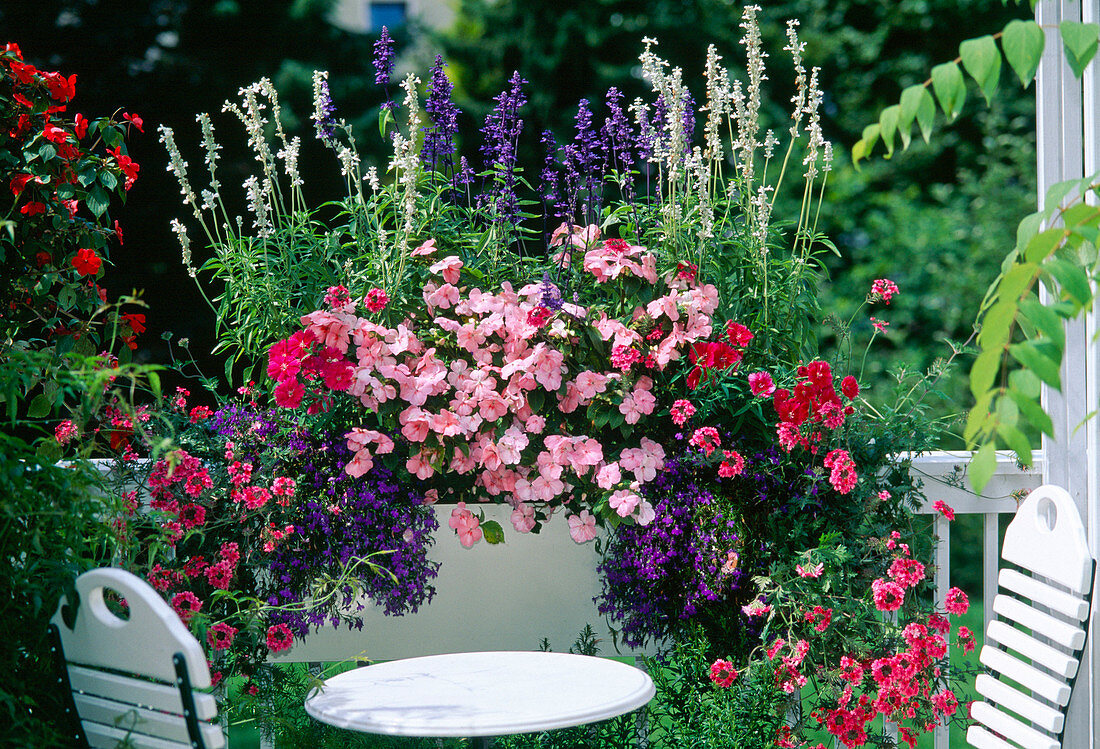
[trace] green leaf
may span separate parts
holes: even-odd
[[[489,520],[480,523],[480,528],[482,529],[486,542],[492,545],[505,543],[504,532],[499,522],[494,520]]]
[[[880,115],[879,123],[881,130],[881,135],[888,157],[894,152],[894,137],[897,130],[898,120],[900,109],[900,105],[894,105],[884,109]]]
[[[971,484],[976,492],[980,494],[995,472],[997,463],[993,443],[985,443],[977,452],[972,459],[968,467],[968,474]]]
[[[1045,33],[1035,21],[1016,19],[1007,24],[1002,34],[1001,45],[1006,59],[1019,78],[1023,87],[1027,88],[1033,79],[1039,64],[1045,44]]]
[[[105,170],[99,174],[99,181],[106,190],[114,190],[118,184],[118,180],[114,173],[108,170]]]
[[[1065,332],[1063,320],[1054,309],[1043,304],[1033,297],[1023,300],[1020,304],[1020,311],[1040,332],[1058,346],[1059,351],[1065,347]]]
[[[1065,230],[1059,227],[1045,230],[1034,237],[1029,241],[1024,251],[1025,259],[1029,262],[1035,263],[1043,261],[1058,247],[1065,236]]]
[[[1030,467],[1032,464],[1032,448],[1030,443],[1025,434],[1015,427],[1004,424],[1000,424],[997,429],[997,434],[1004,442],[1016,455],[1019,462],[1025,467]],[[1010,402],[1004,399],[1001,401]]]
[[[881,127],[876,123],[864,127],[861,136],[863,141],[867,142],[867,148],[869,154],[881,135]]]
[[[1037,212],[1028,215],[1021,221],[1017,228],[1015,249],[1018,251],[1023,250],[1034,236],[1038,233],[1042,223],[1042,217],[1041,213]]]
[[[1041,267],[1057,280],[1063,292],[1067,294],[1080,306],[1086,306],[1092,299],[1092,292],[1088,276],[1084,269],[1072,261],[1056,258],[1050,258]]]
[[[95,185],[88,194],[85,202],[90,211],[97,217],[105,213],[109,205],[109,197],[105,190],[99,185]]]
[[[960,113],[966,97],[966,88],[961,69],[955,62],[948,62],[934,67],[931,72],[933,89],[941,107],[949,121],[953,121]]]
[[[1068,64],[1076,77],[1080,78],[1087,66],[1096,55],[1100,38],[1100,25],[1093,23],[1082,23],[1071,21],[1064,21],[1058,26],[1062,37],[1065,56]]]
[[[1020,364],[1034,372],[1043,382],[1056,389],[1060,390],[1060,362],[1052,360],[1045,355],[1031,342],[1014,344],[1009,347],[1009,352]]]
[[[997,401],[997,406],[996,410],[998,421],[998,431],[1002,425],[1007,425],[1013,427],[1018,423],[1019,413],[1019,409],[1013,400],[1009,398],[1001,397]]]
[[[1001,56],[993,36],[986,35],[978,38],[966,40],[961,43],[959,49],[963,65],[968,73],[974,78],[982,92],[988,105],[991,100],[993,94],[996,89],[999,78],[1001,63]]]
[[[935,118],[936,106],[931,94],[926,87],[922,87],[921,99],[918,105],[917,114],[917,122],[925,143],[929,142],[933,129]]]
[[[147,376],[152,392],[157,402],[161,401],[162,395],[162,387],[159,375],[153,371],[148,371]]]
[[[971,392],[976,398],[990,389],[1000,368],[1002,352],[996,349],[990,349],[982,352],[975,360],[971,368],[970,377]]]
[[[1041,384],[1037,376],[1029,370],[1025,369],[1018,369],[1011,372],[1009,376],[1010,393],[1013,388],[1022,396],[1026,398],[1037,399],[1040,397],[1041,389]]]
[[[1038,402],[1038,396],[1031,398],[1012,388],[1008,388],[1007,395],[1014,401],[1027,422],[1049,436],[1053,436],[1053,424],[1050,416],[1043,410]],[[1017,370],[1017,372],[1027,372],[1027,370]]]
[[[32,399],[28,407],[28,417],[37,419],[47,416],[50,412],[52,405],[52,401],[42,393]]]
[[[1078,180],[1066,180],[1052,185],[1047,191],[1043,205],[1042,205],[1044,217],[1049,218],[1056,211],[1060,209],[1065,198],[1071,193],[1079,189],[1080,184]]]

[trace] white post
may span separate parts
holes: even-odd
[[[1040,202],[1051,184],[1100,171],[1100,122],[1094,112],[1100,101],[1100,78],[1093,63],[1082,81],[1075,78],[1064,60],[1062,43],[1056,27],[1063,21],[1095,21],[1100,19],[1100,0],[1062,0],[1041,0],[1037,8],[1037,19],[1047,33],[1047,42],[1037,79],[1038,182]],[[1064,487],[1074,500],[1085,521],[1092,551],[1096,555],[1100,533],[1100,506],[1097,495],[1097,418],[1086,418],[1098,405],[1097,376],[1099,360],[1092,340],[1097,321],[1095,312],[1067,326],[1066,353],[1061,371],[1062,393],[1044,387],[1044,401],[1054,421],[1054,439],[1044,439],[1044,480]],[[1064,745],[1068,747],[1094,747],[1097,722],[1096,687],[1100,673],[1100,648],[1096,648],[1096,627],[1090,624],[1088,649],[1082,660],[1089,665],[1079,676],[1068,712]]]

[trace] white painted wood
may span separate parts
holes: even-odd
[[[127,701],[161,711],[182,714],[182,706],[178,689],[174,686],[170,686],[147,681],[142,681],[116,674],[83,667],[70,665],[68,668],[70,683],[74,691],[79,691],[119,701]],[[201,720],[212,720],[217,717],[217,707],[215,698],[210,694],[194,692],[194,699],[197,717]]]
[[[995,736],[982,726],[978,725],[970,725],[966,735],[967,742],[978,749],[1019,749],[1015,745],[1011,744],[1004,740]]]
[[[986,633],[987,640],[995,641],[1006,649],[1014,650],[1025,658],[1048,669],[1062,678],[1069,679],[1076,675],[1078,668],[1078,659],[1060,651],[1053,647],[1030,636],[1021,630],[1000,621],[992,621]]]
[[[974,720],[993,728],[996,732],[1017,743],[1026,749],[1060,749],[1059,742],[1054,738],[1034,729],[1011,716],[984,702],[975,702],[972,707],[971,714]]]
[[[181,714],[172,714],[140,707],[135,705],[83,694],[74,694],[74,701],[77,707],[78,713],[83,721],[98,723],[167,740],[187,743],[190,739],[186,723]],[[200,725],[200,734],[206,749],[215,749],[225,744],[219,725],[204,723]]]
[[[1047,484],[1032,492],[1020,507],[1013,522],[1007,527],[1002,553],[1003,559],[1063,585],[1084,596],[1091,588],[1092,560],[1080,515],[1070,495],[1059,487]]]
[[[1000,539],[999,534],[1000,514],[988,513],[983,516],[983,549],[982,553],[983,565],[983,631],[987,630],[994,616],[991,604],[998,591],[998,574]]]
[[[1067,683],[1017,659],[997,648],[989,645],[983,645],[978,659],[982,664],[1033,691],[1043,697],[1061,706],[1068,704],[1071,690]]]
[[[1033,631],[1076,650],[1084,647],[1085,631],[1066,623],[1006,595],[999,595],[994,598],[993,607],[994,612]]]
[[[141,734],[137,734],[100,724],[84,722],[83,727],[90,746],[96,749],[117,749],[123,747],[138,749],[192,749],[189,742],[183,743],[161,739]]]
[[[1012,569],[1005,569],[1000,571],[998,579],[1001,586],[1031,600],[1035,604],[1044,606],[1078,621],[1084,621],[1088,615],[1089,603],[1082,598],[1072,595]]]
[[[66,657],[70,662],[149,676],[173,684],[176,678],[171,656],[178,651],[183,654],[193,685],[198,688],[210,687],[210,675],[206,659],[201,647],[173,610],[148,583],[123,569],[102,568],[83,573],[76,581],[76,588],[81,600],[74,629],[70,630],[62,618],[61,608],[68,604],[64,597],[52,621],[59,628]],[[128,602],[130,615],[128,620],[120,619],[107,608],[103,593],[105,587],[115,591]],[[134,647],[135,643],[156,643],[159,647]]]
[[[72,630],[64,622],[68,601],[63,597],[52,620],[59,630],[65,658],[73,676],[73,700],[92,746],[115,747],[123,738],[138,749],[169,749],[174,746],[192,749],[173,659],[176,654],[183,656],[194,688],[210,687],[210,675],[202,648],[176,614],[149,584],[123,569],[102,568],[83,573],[74,583],[80,600]],[[207,749],[220,749],[226,744],[220,724],[207,722],[217,714],[210,695],[196,695],[200,738]],[[128,619],[119,618],[106,606],[105,591],[113,591],[125,601]],[[96,673],[98,668],[108,668],[120,673]],[[168,691],[177,692],[173,700]]]
[[[995,703],[1030,720],[1039,727],[1056,734],[1060,732],[1064,724],[1064,717],[1062,713],[998,680],[986,674],[979,674],[976,681],[976,689],[978,693]]]

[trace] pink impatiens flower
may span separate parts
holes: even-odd
[[[429,270],[433,273],[439,273],[443,276],[445,283],[452,284],[458,283],[463,264],[460,258],[452,255],[441,260],[430,266]]]
[[[578,544],[589,542],[595,538],[597,534],[595,523],[595,518],[588,510],[584,510],[580,513],[571,515],[567,518],[571,538]]]
[[[468,510],[465,502],[459,502],[453,511],[448,526],[455,530],[461,544],[465,547],[469,548],[482,539],[483,535],[479,519]]]
[[[626,517],[632,513],[638,505],[641,499],[636,493],[628,490],[618,490],[613,493],[609,499],[609,506],[621,517]]]

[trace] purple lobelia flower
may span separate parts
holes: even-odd
[[[516,164],[518,140],[524,123],[518,115],[519,110],[527,103],[527,98],[522,89],[527,82],[515,71],[509,82],[509,88],[494,98],[496,105],[486,118],[482,131],[485,142],[481,149],[487,170],[493,172],[493,181],[479,198],[479,205],[489,205],[494,221],[503,225],[516,226],[519,218],[519,202],[515,190],[517,179]]]
[[[437,55],[428,86],[428,96],[425,103],[425,109],[430,118],[431,126],[424,128],[424,138],[421,157],[425,165],[431,169],[453,167],[454,139],[458,131],[458,117],[461,112],[451,99],[453,86],[444,69],[446,65],[441,55]]]
[[[647,500],[653,503],[656,516],[648,526],[620,526],[611,539],[599,568],[603,589],[597,601],[599,611],[620,622],[623,641],[631,647],[676,633],[692,620],[708,611],[719,610],[738,592],[747,580],[744,571],[730,562],[732,553],[735,557],[740,541],[734,529],[736,525],[732,517],[727,517],[716,497],[692,476],[689,467],[671,461],[662,473],[643,490]]]
[[[299,637],[326,624],[362,627],[362,618],[355,613],[364,607],[357,593],[364,593],[390,616],[417,611],[419,606],[431,600],[435,590],[430,581],[437,576],[439,564],[428,560],[426,553],[437,525],[433,509],[422,503],[423,493],[407,473],[395,474],[377,465],[365,477],[349,477],[342,468],[351,455],[341,437],[331,436],[316,442],[301,453],[300,464],[293,467],[298,477],[298,514],[293,535],[272,552],[270,564],[271,581],[266,594],[269,605],[286,606],[311,600],[315,581],[361,559],[370,559],[393,574],[372,573],[361,565],[358,584],[342,588],[335,597],[302,611],[293,609],[272,612],[271,623],[285,623]]]

